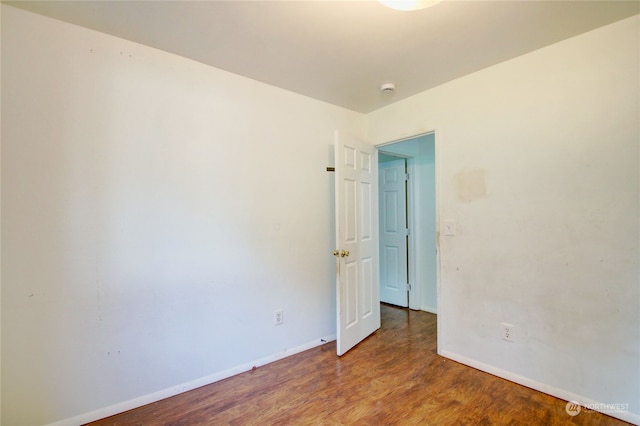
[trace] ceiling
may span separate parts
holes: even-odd
[[[635,14],[640,13],[640,1],[517,1],[445,0],[427,9],[406,12],[389,9],[372,0],[348,1],[315,1],[307,0],[271,1],[87,1],[3,1],[8,4],[186,57],[209,65],[356,111],[365,113],[465,75]],[[395,82],[396,90],[392,93],[381,93],[380,85],[387,82]]]

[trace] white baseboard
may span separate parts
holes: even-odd
[[[435,307],[427,306],[428,307],[422,306],[420,309],[420,310],[434,314],[438,315],[437,314],[437,310]]]
[[[533,380],[498,368],[466,357],[458,354],[447,351],[442,351],[441,356],[448,358],[452,360],[505,379],[561,399],[567,401],[575,401],[579,403],[583,406],[594,411],[599,411],[607,415],[636,425],[640,425],[640,414],[626,411],[609,411],[598,409],[598,407],[606,407],[607,404],[596,401],[590,398]]]
[[[254,367],[259,367],[296,354],[332,341],[336,340],[336,335],[334,334],[307,343],[294,348],[288,349],[269,356],[258,359],[191,381],[135,398],[131,400],[125,401],[93,411],[49,424],[46,426],[76,426],[94,421],[130,410],[210,384],[227,378],[250,370]]]

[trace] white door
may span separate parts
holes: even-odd
[[[379,245],[378,236],[378,200],[377,151],[373,146],[360,141],[348,135],[336,132],[335,153],[336,240],[337,246],[335,253],[337,266],[337,354],[341,356],[380,327],[379,265],[378,258]]]
[[[380,298],[382,302],[404,307],[408,307],[408,274],[407,251],[407,237],[406,182],[406,159],[399,159],[379,163],[379,186],[380,195],[379,208],[380,234]]]

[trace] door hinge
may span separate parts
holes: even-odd
[[[409,236],[410,234],[410,230],[411,229],[407,228],[405,230],[405,236]]]
[[[409,173],[405,173],[405,181],[409,181],[410,177],[410,174]]]
[[[411,291],[412,287],[410,283],[407,283],[407,291]]]

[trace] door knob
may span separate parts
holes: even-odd
[[[333,251],[332,254],[337,257],[348,257],[350,254],[350,252],[346,250],[337,250],[337,249]]]
[[[340,256],[340,251],[338,250],[334,250],[333,253],[333,255],[337,257]]]

